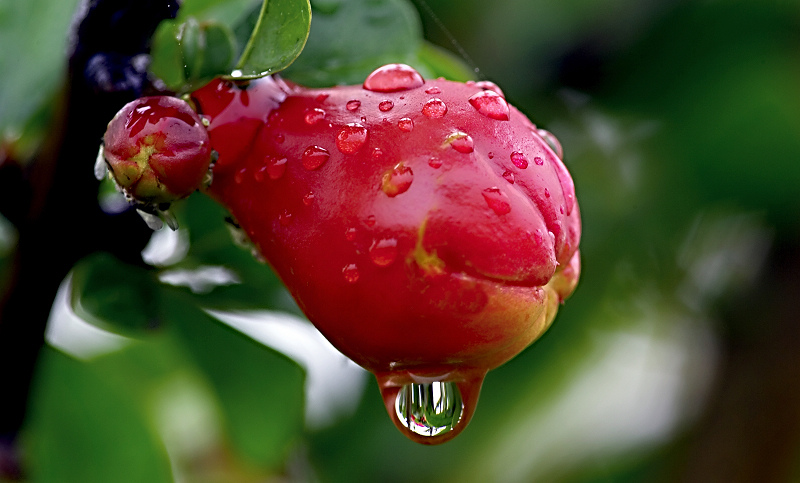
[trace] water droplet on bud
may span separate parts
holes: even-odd
[[[293,216],[288,210],[284,210],[279,216],[278,219],[280,224],[285,227],[289,226],[292,222]]]
[[[236,172],[234,176],[234,180],[236,184],[241,184],[244,180],[245,175],[247,170],[247,168],[242,168]]]
[[[440,168],[443,164],[442,160],[436,157],[431,157],[428,162],[428,165],[433,168],[436,169]]]
[[[358,281],[360,275],[357,266],[354,264],[348,264],[343,268],[342,273],[345,279],[349,283],[354,283]]]
[[[407,117],[403,118],[398,121],[398,127],[401,131],[406,132],[411,132],[413,129],[414,125],[413,120]]]
[[[407,191],[410,187],[413,181],[414,174],[410,167],[405,166],[402,162],[396,165],[382,176],[381,185],[382,190],[388,197],[394,197]]]
[[[475,83],[475,87],[478,87],[484,90],[492,91],[504,98],[505,97],[503,92],[498,85],[493,82],[489,81],[480,81]]]
[[[528,168],[528,159],[520,152],[516,151],[511,153],[510,158],[512,162],[517,168],[524,169]]]
[[[372,245],[369,250],[370,257],[374,264],[380,267],[386,267],[392,264],[397,257],[397,240],[393,238],[388,238],[386,239],[374,240]]]
[[[361,101],[357,100],[351,100],[346,103],[346,109],[351,112],[358,110],[361,105]]]
[[[374,215],[370,215],[366,218],[365,223],[366,225],[370,227],[374,226],[376,223],[376,218]]]
[[[309,125],[313,125],[320,121],[325,117],[326,113],[323,109],[315,108],[307,111],[305,115],[305,123]]]
[[[303,201],[304,205],[309,206],[314,202],[315,198],[315,196],[313,192],[308,192],[305,196],[304,194]]]
[[[437,86],[433,86],[429,88],[425,90],[425,92],[430,95],[440,94],[441,93],[441,89]]]
[[[266,174],[267,170],[267,166],[265,165],[255,171],[253,174],[255,181],[260,182],[264,181]]]
[[[546,130],[542,129],[538,129],[537,134],[543,138],[548,145],[554,152],[558,157],[559,159],[563,159],[563,149],[559,141],[553,134]]]
[[[447,106],[442,100],[437,98],[434,98],[429,100],[423,105],[422,112],[425,116],[429,118],[434,119],[442,118],[447,112]]]
[[[393,108],[394,107],[394,103],[392,101],[388,100],[383,100],[385,101],[380,102],[378,107],[381,112],[387,112]]]
[[[282,158],[270,157],[267,159],[266,170],[268,175],[271,180],[276,180],[282,177],[286,170],[287,164],[287,158]]]
[[[348,228],[345,232],[345,238],[349,241],[354,241],[356,236],[357,230],[355,227],[350,227],[352,228]]]
[[[319,146],[309,146],[304,152],[302,156],[302,163],[305,169],[310,170],[317,170],[327,161],[330,155],[327,150]]]
[[[410,66],[403,64],[389,64],[381,67],[372,72],[366,79],[363,85],[364,89],[376,92],[394,92],[413,89],[424,85],[424,80],[420,74]]]
[[[540,157],[536,156],[538,157],[534,157],[534,163],[539,166],[541,166],[544,164],[544,160]]]
[[[464,154],[468,154],[474,152],[474,143],[472,138],[468,134],[461,132],[457,132],[452,134],[446,139],[446,143],[449,143],[451,147],[460,153]]]
[[[514,184],[515,180],[514,174],[510,171],[509,170],[505,170],[503,174],[502,173],[503,178],[507,180],[509,183]]]
[[[341,129],[337,135],[336,144],[338,150],[344,154],[353,154],[359,150],[367,140],[368,132],[367,128],[358,123],[350,123],[341,128]]]
[[[511,205],[510,207],[508,196],[495,186],[484,190],[482,194],[488,206],[499,216],[507,214],[511,211]]]
[[[509,120],[509,107],[507,101],[495,92],[490,90],[484,90],[470,97],[469,102],[479,113],[491,119],[505,121]]]

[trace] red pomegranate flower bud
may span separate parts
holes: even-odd
[[[579,244],[581,224],[573,183],[551,134],[537,129],[523,114],[507,103],[498,87],[488,82],[466,84],[441,80],[426,81],[408,66],[393,64],[371,74],[363,85],[318,89],[291,88],[270,78],[251,82],[246,89],[222,82],[193,94],[202,113],[212,113],[210,133],[230,156],[216,165],[209,193],[226,206],[285,283],[306,315],[338,349],[377,376],[388,411],[396,425],[412,439],[429,445],[446,441],[462,430],[472,416],[485,373],[516,355],[549,328],[562,301],[573,292],[580,274]],[[268,105],[275,106],[261,113],[259,129],[253,128],[253,104]]]
[[[109,124],[104,137],[104,156],[112,177],[128,197],[141,203],[158,205],[184,198],[202,186],[209,172],[212,154],[208,133],[201,119],[188,103],[177,98],[165,96],[140,98],[125,105],[115,116]]]

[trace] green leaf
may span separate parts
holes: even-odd
[[[182,22],[191,17],[197,18],[200,22],[213,20],[232,28],[242,22],[243,18],[247,16],[254,6],[258,9],[263,1],[260,0],[185,0],[181,5],[178,15],[178,20]]]
[[[141,337],[144,333],[152,330],[158,319],[156,299],[158,287],[158,283],[150,272],[142,268],[126,264],[106,253],[97,253],[79,262],[73,270],[72,276],[71,305],[76,314],[88,322],[102,329],[123,335]]]
[[[24,123],[41,106],[50,100],[57,89],[61,87],[66,66],[64,45],[71,19],[78,0],[40,0],[18,1],[0,1],[0,86],[0,137],[10,132],[18,133]]]
[[[265,0],[255,18],[250,15],[236,31],[244,29],[253,31],[236,66],[235,77],[259,77],[283,70],[293,62],[303,49],[308,38],[311,20],[311,8],[308,0]]]
[[[153,37],[150,71],[159,78],[172,90],[180,91],[187,82],[184,68],[183,53],[179,39],[180,31],[180,24],[172,19],[161,22]]]
[[[286,72],[285,76],[302,85],[320,87],[342,84],[360,84],[372,70],[387,63],[407,63],[417,68],[421,67],[416,55],[422,40],[422,31],[418,14],[410,4],[403,0],[350,0],[346,1],[314,1],[314,19],[307,45],[302,54]]]
[[[279,468],[304,429],[304,372],[298,365],[284,356],[258,343],[216,320],[197,308],[193,300],[176,291],[168,290],[163,305],[163,311],[166,319],[193,358],[209,379],[219,398],[231,440],[238,453],[249,462],[262,468]]]
[[[290,312],[302,315],[296,304],[270,266],[257,260],[249,249],[235,244],[231,234],[232,227],[224,220],[230,214],[217,203],[205,196],[193,196],[174,208],[181,227],[187,229],[189,236],[189,251],[185,259],[169,269],[185,269],[190,270],[211,266],[220,266],[232,271],[241,283],[216,287],[211,292],[199,294],[191,294],[203,307],[224,310],[247,309],[270,309]]]
[[[424,42],[417,53],[420,66],[420,72],[427,78],[434,78],[443,77],[450,80],[464,82],[475,79],[475,72],[465,63],[463,59],[448,51],[429,42]]]
[[[154,35],[152,61],[150,69],[158,77],[171,89],[178,92],[184,92],[204,84],[216,76],[231,74],[236,50],[236,41],[230,29],[226,25],[213,21],[199,22],[195,17],[190,17],[182,23],[171,21],[162,22]]]
[[[169,459],[161,441],[146,417],[146,408],[135,399],[130,398],[128,393],[98,374],[92,366],[73,359],[51,348],[45,348],[40,360],[26,432],[26,444],[32,481],[53,482],[57,481],[91,483],[120,482],[172,482],[172,477]]]

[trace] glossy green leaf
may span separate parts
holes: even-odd
[[[226,25],[213,21],[199,22],[195,17],[189,17],[186,21],[179,23],[173,20],[162,22],[154,36],[153,61],[149,69],[171,89],[178,92],[188,91],[199,86],[220,75],[228,75],[232,70],[236,49],[236,41],[231,31]]]
[[[285,76],[300,84],[308,86],[329,86],[339,84],[360,84],[372,70],[386,63],[408,63],[420,69],[416,54],[421,44],[422,32],[419,17],[411,5],[404,0],[348,0],[344,1],[318,1],[313,4],[314,17],[308,42],[303,53],[286,72]]]
[[[151,63],[149,68],[152,73],[166,84],[171,90],[180,91],[186,83],[182,48],[179,40],[180,30],[180,24],[174,20],[161,21],[154,35],[151,53]]]
[[[80,262],[74,269],[72,276],[72,289],[70,297],[72,308],[78,316],[102,329],[128,336],[141,336],[146,332],[153,329],[158,323],[158,319],[156,299],[158,284],[152,273],[142,268],[126,264],[106,253],[98,253]]]
[[[311,8],[308,0],[265,0],[256,16],[249,16],[236,30],[252,31],[234,71],[234,77],[256,77],[270,74],[283,70],[293,62],[303,49],[308,38],[311,19]]]
[[[181,5],[178,15],[178,21],[184,21],[192,16],[202,22],[212,20],[231,27],[240,23],[248,14],[254,8],[259,8],[263,0],[184,0]]]
[[[227,75],[232,71],[236,47],[233,35],[229,28],[222,24],[212,21],[200,23],[194,18],[190,18],[183,24],[179,41],[182,48],[185,74],[189,82],[194,85],[200,84],[218,75]]]
[[[130,398],[127,390],[99,375],[93,366],[73,359],[53,349],[45,348],[40,363],[27,430],[26,446],[28,451],[28,463],[32,481],[97,483],[116,482],[172,482],[172,476],[169,459],[161,441],[146,417],[146,409],[139,400]]]
[[[197,307],[195,301],[176,291],[170,291],[163,302],[163,312],[169,326],[174,329],[188,352],[208,378],[217,393],[231,440],[239,455],[260,468],[279,468],[304,429],[304,372],[296,363],[212,318]]]

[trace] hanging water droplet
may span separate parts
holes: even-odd
[[[393,238],[385,238],[387,239],[374,240],[369,250],[369,254],[371,259],[374,264],[380,267],[386,267],[392,264],[397,257],[397,240]]]
[[[267,159],[266,170],[268,175],[271,180],[276,180],[282,177],[286,170],[287,166],[287,158],[282,158],[270,157]]]
[[[423,105],[422,112],[425,116],[429,118],[434,119],[442,118],[447,112],[447,106],[440,98],[434,98],[429,100]]]
[[[407,117],[403,118],[401,118],[398,122],[398,127],[401,131],[406,132],[410,132],[413,130],[414,124],[412,119]]]
[[[509,183],[514,184],[515,180],[514,174],[510,171],[509,170],[505,170],[503,174],[502,173],[503,178],[507,180]]]
[[[559,159],[563,159],[563,149],[559,141],[553,134],[546,130],[542,129],[538,129],[537,134],[543,138],[548,145],[554,152],[558,157]]]
[[[511,205],[510,207],[508,196],[495,186],[484,190],[482,194],[488,206],[498,215],[503,215],[508,214],[511,210]]]
[[[536,156],[538,157],[534,157],[534,163],[539,166],[541,166],[544,164],[544,160],[540,157]]]
[[[336,142],[337,149],[344,154],[353,154],[359,150],[364,145],[367,140],[368,132],[367,128],[358,123],[351,123],[342,127],[337,135]]]
[[[505,121],[509,120],[509,106],[505,99],[493,91],[489,90],[485,90],[475,94],[469,98],[469,103],[481,114],[491,119]]]
[[[346,103],[346,109],[351,112],[358,110],[361,105],[361,101],[359,100],[351,100]]]
[[[391,110],[394,106],[393,102],[389,100],[383,100],[385,101],[380,102],[378,107],[381,112],[387,112]]]
[[[411,432],[424,437],[431,437],[438,436],[451,431],[459,424],[464,407],[459,389],[455,382],[437,382],[427,383],[412,383],[404,385],[397,394],[395,405],[396,416],[401,424]]]
[[[463,132],[456,132],[447,137],[446,142],[454,149],[460,153],[464,154],[468,154],[474,152],[474,142],[471,136]]]
[[[307,111],[305,115],[305,123],[309,125],[313,125],[322,120],[326,116],[326,112],[323,109],[315,108]]]
[[[475,412],[486,371],[478,369],[455,369],[440,377],[428,375],[420,376],[391,367],[395,364],[390,363],[391,372],[375,373],[386,409],[395,426],[408,438],[418,443],[428,445],[441,444],[454,438],[466,428]]]
[[[440,94],[441,93],[441,89],[437,86],[433,86],[429,88],[425,90],[425,92],[430,95]]]
[[[348,264],[343,268],[342,273],[345,279],[349,283],[354,283],[358,281],[360,275],[356,264]]]
[[[305,169],[310,170],[317,170],[327,161],[330,155],[327,150],[319,146],[314,145],[307,148],[302,155],[302,163]]]
[[[376,92],[394,92],[413,89],[424,85],[424,80],[420,74],[410,66],[403,64],[389,64],[381,67],[372,72],[366,79],[363,85],[364,89]]]
[[[516,151],[511,153],[510,158],[512,162],[517,168],[524,169],[528,168],[528,159],[520,152]]]
[[[381,184],[382,191],[388,196],[392,198],[407,191],[410,187],[413,181],[414,175],[412,170],[401,162],[396,165],[390,170],[383,174]]]

